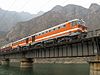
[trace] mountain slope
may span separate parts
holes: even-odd
[[[1,9],[0,10],[0,31],[5,31],[5,32],[9,31],[11,27],[15,25],[17,22],[29,20],[29,19],[34,18],[31,16],[33,15],[25,12],[23,12],[19,13],[14,11],[8,11]]]
[[[58,5],[56,6],[51,10],[47,12],[42,15],[37,17],[25,22],[21,22],[17,23],[17,25],[11,29],[12,30],[8,33],[6,38],[8,38],[10,42],[11,41],[17,40],[21,38],[35,33],[48,28],[64,22],[67,20],[75,19],[76,18],[83,18],[81,19],[85,20],[87,26],[89,30],[91,30],[95,29],[100,28],[99,23],[100,23],[99,19],[100,21],[100,5],[95,4],[91,4],[91,5],[88,9],[80,6],[70,4],[68,5],[63,7]]]
[[[41,14],[40,12],[36,14],[32,14],[25,12],[21,12],[9,11],[1,9],[0,10],[0,31],[3,31],[8,32],[12,27],[16,25],[17,22],[26,21],[38,16],[42,15],[44,12],[41,11]]]

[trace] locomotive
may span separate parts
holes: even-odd
[[[6,52],[7,51],[12,50],[16,48],[21,47],[32,45],[42,42],[45,42],[52,39],[63,38],[63,37],[72,38],[85,38],[87,34],[87,27],[85,26],[85,22],[81,19],[72,19],[74,20],[70,20],[61,24],[55,26],[42,31],[38,32],[34,34],[21,39],[14,42],[8,43],[10,44],[5,45],[0,48],[0,51]]]

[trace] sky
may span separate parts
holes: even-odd
[[[39,12],[40,11],[44,11],[45,12],[51,10],[54,6],[58,5],[65,6],[69,4],[73,4],[82,6],[86,8],[90,8],[88,7],[92,4],[90,3],[96,3],[100,5],[100,0],[0,0],[0,8],[4,9],[5,10],[13,11],[22,12],[28,12],[32,14],[35,14]]]

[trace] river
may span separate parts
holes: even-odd
[[[13,66],[0,66],[0,75],[89,75],[89,65],[87,64],[35,64],[34,63],[33,68],[25,69],[19,67]]]

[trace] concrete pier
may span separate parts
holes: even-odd
[[[100,75],[100,56],[96,56],[94,60],[89,61],[90,69],[90,75]]]
[[[21,59],[20,63],[20,67],[23,68],[31,68],[33,64],[33,62],[32,58],[24,58],[22,59]]]
[[[4,59],[1,61],[1,65],[9,65],[10,60],[8,59]]]

